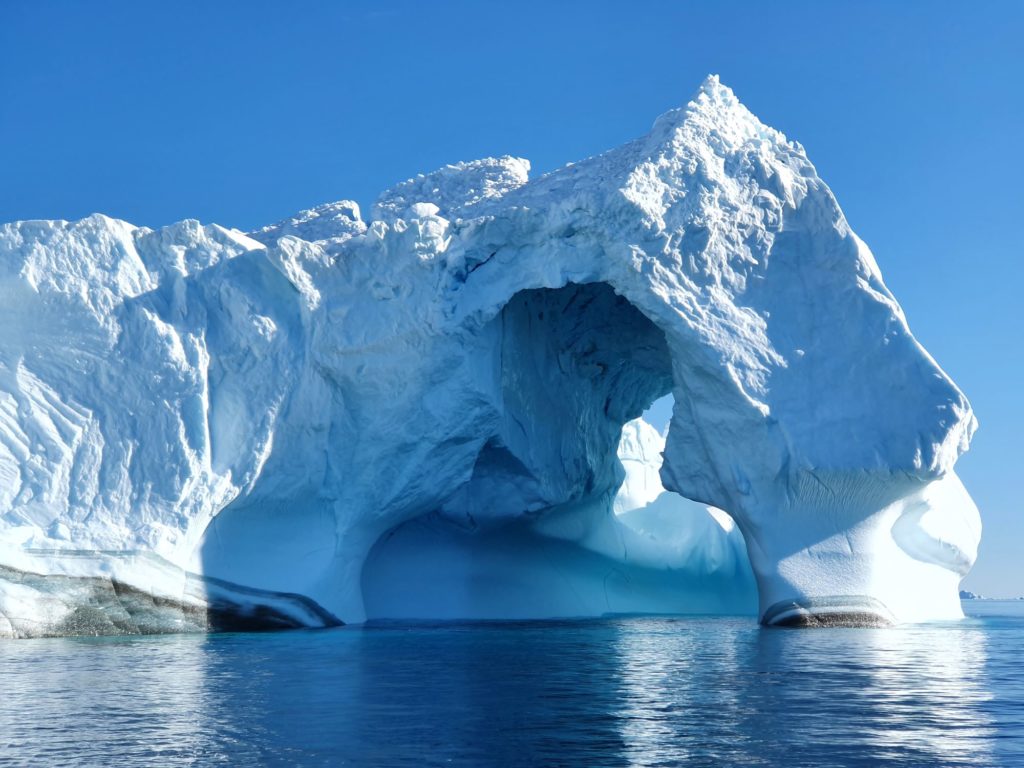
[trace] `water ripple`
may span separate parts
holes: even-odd
[[[1024,766],[1024,668],[1018,656],[1024,636],[1024,604],[971,605],[982,615],[949,625],[885,629],[763,630],[744,618],[630,618],[574,622],[400,625],[277,634],[19,641],[0,643],[0,765],[142,765],[621,766]]]

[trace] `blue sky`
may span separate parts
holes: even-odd
[[[1024,429],[1022,312],[1024,217],[1024,3],[853,2],[849,3],[619,3],[63,2],[4,0],[0,13],[0,220],[79,217],[97,211],[153,227],[187,217],[248,229],[322,202],[347,197],[368,205],[387,185],[452,161],[498,154],[525,155],[540,173],[644,134],[657,114],[686,102],[706,74],[716,72],[760,118],[801,142],[841,203],[853,227],[871,246],[916,335],[972,399],[982,425],[971,452],[960,461],[960,473],[982,510],[985,526],[981,558],[964,586],[993,595],[1024,594],[1024,505],[1017,481],[1024,472],[1018,438]]]

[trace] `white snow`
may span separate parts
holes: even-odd
[[[445,615],[580,615],[622,610],[741,611],[751,594],[747,552],[764,616],[861,611],[906,621],[958,616],[957,584],[975,557],[980,530],[977,511],[952,470],[976,426],[968,401],[913,337],[867,246],[857,238],[801,147],[761,123],[713,76],[687,105],[659,117],[648,136],[528,182],[526,161],[508,157],[453,165],[385,191],[365,225],[354,202],[328,203],[251,234],[188,221],[153,231],[97,215],[78,221],[20,221],[0,229],[0,566],[43,575],[107,578],[149,593],[185,595],[185,585],[231,583],[232,595],[298,593],[344,621],[429,610]],[[0,580],[0,634],[62,632],[75,601],[26,598],[25,581]],[[666,442],[634,421],[654,400],[671,393],[676,400]],[[611,572],[627,586],[607,588]]]
[[[428,174],[421,174],[397,185],[381,195],[373,207],[372,220],[392,223],[401,218],[423,218],[412,206],[427,204],[435,205],[433,212],[450,218],[457,212],[463,212],[480,202],[499,199],[506,193],[528,182],[530,163],[527,159],[506,156],[499,158],[487,158],[470,162],[458,162]]]
[[[250,233],[252,238],[268,245],[285,236],[291,236],[308,241],[326,243],[341,242],[366,231],[366,224],[362,221],[358,204],[349,199],[321,205]]]
[[[637,418],[623,425],[618,451],[618,457],[624,469],[625,477],[615,497],[613,508],[616,515],[645,506],[659,497],[665,490],[661,482],[660,473],[663,452],[665,448],[665,438],[650,424],[642,418]]]

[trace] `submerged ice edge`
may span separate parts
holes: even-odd
[[[188,221],[155,231],[97,215],[75,222],[16,222],[0,229],[0,560],[13,569],[30,549],[152,552],[182,570],[262,590],[303,595],[343,621],[359,622],[370,614],[364,577],[368,556],[416,520],[496,545],[481,558],[506,558],[499,531],[516,531],[602,558],[606,576],[621,579],[624,610],[651,597],[640,574],[662,567],[678,579],[676,606],[729,606],[752,573],[762,614],[777,603],[860,595],[881,602],[898,622],[960,615],[956,586],[977,555],[978,512],[952,470],[976,425],[963,394],[914,339],[868,248],[855,234],[801,147],[756,119],[717,78],[709,78],[688,105],[659,117],[648,136],[529,182],[527,162],[509,157],[450,166],[384,192],[368,224],[351,202],[327,204],[251,234]],[[663,489],[693,501],[674,528],[671,511],[657,508],[616,520],[615,495],[628,473],[617,455],[623,426],[669,392],[676,402],[659,469]],[[508,573],[521,601],[599,581],[553,562],[517,586],[515,561],[495,560],[491,574]],[[147,591],[146,573],[123,567],[122,582]],[[732,538],[707,517],[709,507],[737,526]],[[736,567],[739,535],[751,567]],[[424,572],[406,567],[403,578],[423,580]],[[56,560],[39,573],[61,575]],[[478,589],[454,579],[451,590]],[[28,598],[18,610],[42,610]]]
[[[71,555],[77,562],[64,573],[41,574],[0,565],[0,637],[19,638],[66,636],[93,636],[238,631],[259,631],[302,628],[326,628],[340,626],[344,623],[306,596],[255,589],[213,578],[181,571],[164,562],[150,562],[150,568],[109,568],[113,560],[137,558],[134,553],[81,553]],[[116,574],[127,570],[138,582],[140,573],[148,569],[145,589],[120,580]],[[37,558],[48,554],[60,563],[69,556],[62,552],[32,552]],[[73,574],[104,571],[104,576]]]

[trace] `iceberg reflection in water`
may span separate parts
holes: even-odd
[[[1016,655],[1024,638],[1024,604],[978,605],[987,615],[952,624],[881,629],[773,630],[758,628],[750,618],[611,618],[597,621],[405,625],[264,634],[0,642],[0,764],[235,765],[701,765],[1024,765],[1024,673]]]

